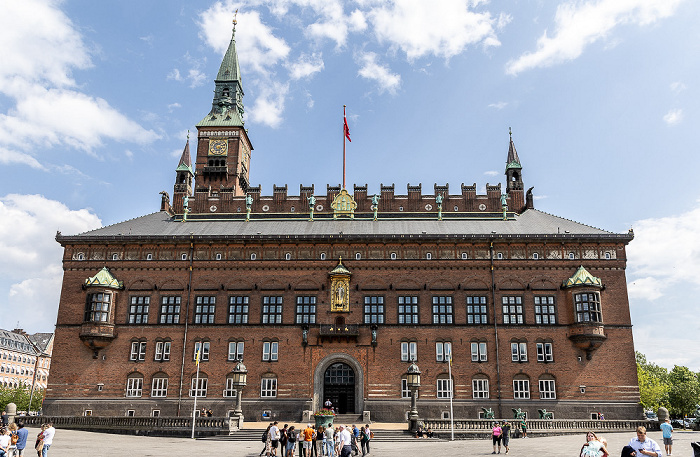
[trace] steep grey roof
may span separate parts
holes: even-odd
[[[321,219],[309,221],[301,214],[295,216],[276,219],[255,219],[255,213],[248,222],[242,219],[215,219],[179,221],[164,212],[155,213],[74,236],[57,236],[58,241],[87,241],[98,238],[142,239],[147,237],[170,238],[187,238],[191,236],[199,238],[244,238],[248,239],[290,237],[303,239],[336,238],[395,238],[399,237],[442,238],[448,237],[465,238],[600,238],[632,239],[631,234],[617,234],[535,210],[528,210],[507,220],[469,218],[459,219],[455,218],[439,221],[434,218],[381,219],[374,221],[367,219],[341,220]]]
[[[29,342],[26,336],[22,334],[15,333],[11,331],[0,329],[0,348],[33,355],[36,355],[36,350]]]
[[[42,352],[40,353],[45,353],[53,337],[54,333],[37,333],[33,334],[27,335],[27,337],[35,346],[37,348]]]

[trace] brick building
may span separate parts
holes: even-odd
[[[485,196],[477,193],[477,185],[462,185],[457,194],[438,184],[425,193],[421,186],[408,186],[406,194],[396,194],[394,186],[382,185],[379,195],[369,195],[365,185],[351,189],[329,186],[318,194],[313,186],[300,186],[299,195],[289,195],[287,186],[275,186],[270,197],[248,183],[253,147],[243,123],[242,87],[234,34],[217,76],[212,109],[197,126],[195,162],[191,163],[189,138],[177,167],[173,195],[163,192],[160,211],[79,235],[56,235],[64,250],[64,277],[57,323],[54,360],[45,407],[46,414],[143,415],[190,415],[194,394],[200,406],[226,416],[235,406],[232,370],[243,356],[249,379],[241,400],[246,418],[259,419],[265,411],[283,420],[299,420],[303,410],[318,410],[329,397],[342,414],[369,411],[373,421],[403,421],[410,402],[405,373],[413,360],[423,373],[417,409],[423,418],[444,418],[452,391],[455,418],[477,418],[484,407],[505,418],[516,407],[535,417],[543,407],[559,418],[588,418],[602,411],[608,419],[638,418],[641,413],[625,274],[625,248],[633,233],[612,233],[535,210],[531,190],[525,191],[522,166],[512,139],[504,150],[506,186],[487,184]],[[196,379],[195,353],[201,349],[199,383]]]

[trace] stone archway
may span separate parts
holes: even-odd
[[[324,388],[324,377],[327,370],[333,365],[337,363],[342,363],[351,368],[354,373],[354,412],[358,414],[362,414],[364,401],[364,372],[359,362],[354,358],[347,354],[341,353],[337,353],[326,356],[318,363],[314,372],[313,407],[314,411],[321,409],[325,400],[322,396]]]

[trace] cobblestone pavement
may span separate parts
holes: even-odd
[[[263,443],[208,440],[195,440],[184,438],[167,438],[118,435],[58,429],[49,453],[49,457],[108,457],[115,456],[174,457],[211,456],[228,457],[257,457]],[[490,440],[470,440],[444,441],[407,438],[405,442],[372,442],[371,457],[444,456],[491,455],[492,449]],[[583,434],[566,436],[512,439],[509,456],[566,457],[577,457],[585,438]],[[676,431],[674,435],[673,456],[692,457],[693,453],[690,442],[700,441],[700,432]],[[612,457],[618,456],[622,448],[635,433],[608,433],[604,435],[609,444],[608,448]],[[650,432],[649,436],[663,447],[660,432]],[[30,438],[32,442],[39,430],[30,428]],[[31,457],[35,455],[28,446],[24,456]]]

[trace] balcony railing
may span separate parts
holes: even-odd
[[[331,336],[359,336],[359,326],[356,324],[343,324],[339,325],[327,324],[321,324],[320,327],[320,336],[326,337]]]

